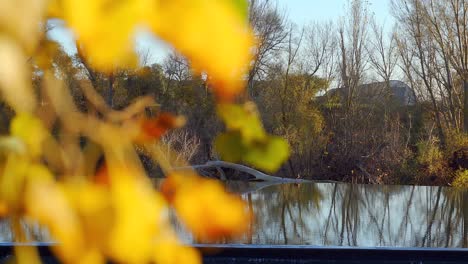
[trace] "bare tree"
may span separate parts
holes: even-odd
[[[189,63],[185,57],[174,51],[168,55],[164,60],[162,66],[164,72],[170,80],[174,80],[178,82],[189,80],[191,77],[191,73]]]
[[[445,42],[447,46],[449,58],[455,70],[463,81],[463,91],[464,95],[463,108],[464,132],[468,134],[468,2],[463,0],[450,0],[448,1],[432,0],[431,5],[432,11],[436,11],[433,18],[441,17],[441,25],[445,27],[444,34],[440,35],[442,43]]]
[[[394,15],[395,15],[403,32],[404,32],[400,38],[405,40],[408,44],[404,47],[412,49],[412,54],[414,54],[413,60],[411,64],[411,71],[421,80],[428,95],[433,108],[438,136],[443,147],[445,144],[445,135],[442,124],[440,107],[438,101],[438,95],[436,89],[437,85],[436,73],[438,69],[438,63],[437,47],[431,34],[426,25],[426,17],[423,4],[421,0],[407,0],[403,1],[393,2]]]
[[[334,25],[330,20],[326,22],[313,22],[306,27],[304,37],[304,46],[301,51],[300,61],[302,69],[301,71],[309,76],[309,78],[316,76],[323,78],[329,83],[335,79],[337,70],[337,37]]]
[[[142,66],[147,66],[151,65],[151,61],[153,60],[153,55],[149,47],[145,48],[138,49],[138,51],[137,52],[139,60],[139,64]]]
[[[358,85],[362,84],[364,75],[364,71],[368,60],[365,48],[368,35],[368,30],[369,16],[366,4],[368,4],[361,0],[353,0],[349,2],[349,8],[346,21],[343,17],[338,29],[339,37],[339,49],[341,61],[340,64],[341,82],[346,91],[346,107],[347,109],[351,108],[355,94],[356,89]]]
[[[370,40],[367,47],[369,56],[369,60],[372,67],[375,72],[388,86],[393,74],[396,67],[398,57],[397,54],[397,49],[396,40],[394,34],[392,33],[388,35],[385,33],[385,29],[383,25],[379,25],[374,19],[371,23],[372,32]]]
[[[250,0],[249,11],[249,21],[254,31],[257,41],[257,45],[254,51],[254,57],[248,77],[248,91],[252,91],[255,79],[266,75],[270,64],[274,59],[274,55],[279,52],[286,41],[288,33],[285,28],[286,22],[285,14],[280,12],[277,5],[270,0]]]
[[[288,124],[290,120],[287,120],[287,111],[290,111],[286,107],[285,101],[288,96],[289,84],[290,79],[289,79],[291,71],[293,66],[296,61],[298,53],[300,49],[304,34],[304,29],[301,30],[299,36],[295,36],[294,27],[291,25],[289,30],[287,39],[286,60],[286,66],[282,83],[282,89],[280,97],[281,107],[281,119],[284,125],[283,127],[285,130],[287,122]],[[296,178],[296,173],[291,159],[289,159],[288,163],[292,176]],[[288,132],[284,131],[282,132],[285,134]]]

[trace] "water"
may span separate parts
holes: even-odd
[[[308,184],[285,184],[264,187],[254,192],[252,186],[247,187],[248,193],[241,194],[257,217],[251,227],[253,232],[242,239],[227,241],[233,243],[269,245],[357,246],[362,247],[429,247],[468,248],[468,191],[445,187],[360,185],[340,183],[312,183]]]
[[[365,247],[425,247],[468,248],[468,191],[444,187],[407,186],[356,185],[341,183],[319,183],[270,185],[263,183],[229,183],[228,188],[241,194],[255,215],[255,220],[251,225],[251,233],[235,240],[221,240],[221,244],[232,243],[237,244],[270,245],[354,246]],[[1,220],[0,225],[0,242],[11,242],[12,238],[8,220]],[[32,241],[48,241],[47,233],[36,226],[28,226]],[[189,243],[197,242],[177,224],[176,226],[184,240]]]

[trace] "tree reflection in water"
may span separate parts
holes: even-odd
[[[224,239],[218,243],[231,243],[275,245],[357,246],[414,247],[468,247],[468,191],[445,187],[409,186],[360,185],[341,183],[318,183],[273,185],[262,183],[247,183],[233,182],[228,184],[228,189],[240,193],[255,216],[255,220],[252,224],[252,232],[237,240]],[[50,242],[46,231],[35,225],[23,225],[30,241]],[[6,218],[0,221],[0,243],[13,241],[10,223]],[[180,223],[174,223],[186,242],[197,242],[186,232]],[[173,221],[177,220],[172,214]]]
[[[289,245],[364,246],[429,247],[468,247],[468,191],[445,187],[361,185],[338,183],[313,183],[296,185],[289,184],[269,186],[242,196],[249,200],[256,218],[251,236],[231,242],[235,243]]]

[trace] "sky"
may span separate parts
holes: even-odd
[[[345,14],[345,7],[348,0],[277,0],[278,8],[287,14],[288,19],[300,27],[305,26],[314,21],[336,21]],[[137,50],[145,51],[149,51],[151,55],[150,59],[154,62],[161,62],[170,51],[171,47],[147,32],[139,32],[136,41]],[[375,15],[376,20],[380,23],[384,23],[387,28],[391,27],[394,21],[390,13],[390,0],[368,0],[370,13]],[[49,33],[50,38],[54,39],[62,44],[67,52],[72,54],[76,52],[73,39],[73,34],[67,30],[56,21],[51,22],[58,25]]]

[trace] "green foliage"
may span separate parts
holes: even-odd
[[[447,133],[446,138],[447,136],[446,148],[447,156],[450,157],[453,153],[455,151],[468,146],[468,134],[462,133],[464,132],[459,132],[452,130],[448,130]]]
[[[263,139],[265,140],[252,142],[248,144],[243,140],[239,132],[225,132],[216,137],[215,144],[216,149],[224,160],[231,162],[244,162],[266,171],[271,172],[276,171],[279,167],[289,156],[289,146],[283,138],[274,136],[268,136]]]
[[[289,147],[283,138],[267,135],[263,128],[254,104],[247,103],[243,105],[223,104],[218,107],[218,114],[222,118],[226,125],[227,132],[219,135],[215,141],[215,148],[224,160],[232,162],[244,162],[269,172],[276,171],[289,156]]]
[[[242,106],[233,104],[223,104],[219,105],[218,110],[218,114],[226,125],[227,130],[239,131],[243,141],[248,144],[256,140],[263,140],[266,136],[266,134],[261,123],[260,119],[258,118],[258,114],[254,104],[252,103],[247,103]]]
[[[459,170],[456,172],[454,181],[452,182],[452,186],[460,188],[468,188],[468,170],[464,169],[463,170]]]
[[[427,173],[432,174],[436,174],[444,170],[445,166],[445,162],[443,158],[443,154],[439,147],[437,140],[429,140],[427,141],[421,141],[417,144],[418,152],[417,160],[420,164],[426,168]]]
[[[249,4],[247,0],[229,0],[235,5],[236,9],[241,16],[241,17],[247,21],[248,15],[248,4]]]

